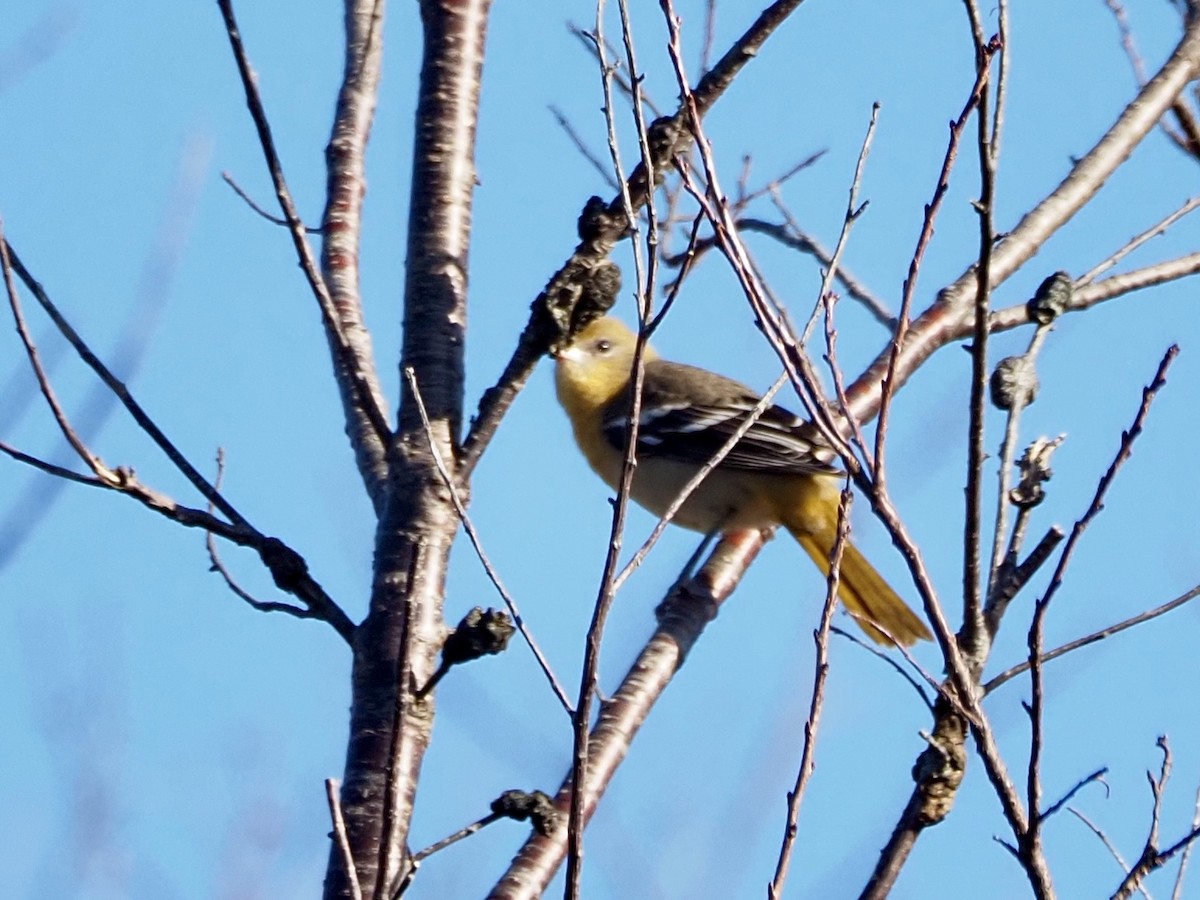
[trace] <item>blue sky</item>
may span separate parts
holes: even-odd
[[[223,170],[266,206],[272,194],[215,5],[63,1],[14,8],[0,44],[0,209],[7,236],[78,328],[113,363],[178,446],[211,472],[217,446],[227,452],[226,493],[260,529],[285,537],[355,620],[365,612],[374,524],[345,440],[318,319],[285,233],[251,213],[220,179]],[[116,496],[67,485],[0,462],[0,895],[35,898],[319,897],[329,830],[321,780],[342,773],[349,653],[329,628],[249,610],[209,572],[202,539]],[[821,581],[796,547],[784,539],[770,544],[650,718],[588,834],[586,897],[760,897],[775,861],[806,710]],[[749,153],[759,183],[821,148],[827,155],[783,189],[793,213],[813,233],[832,245],[872,102],[883,106],[862,192],[871,207],[855,227],[845,263],[894,306],[953,119],[973,77],[965,17],[957,3],[805,3],[716,108],[707,124],[727,188]],[[1197,582],[1195,428],[1200,322],[1189,281],[1063,319],[1041,355],[1042,394],[1026,415],[1024,436],[1068,434],[1034,532],[1081,515],[1167,344],[1184,348],[1135,453],[1078,553],[1046,625],[1055,644],[1174,597]],[[547,112],[553,103],[603,152],[600,77],[563,22],[592,23],[588,3],[496,4],[483,86],[471,283],[467,408],[499,374],[533,297],[574,246],[574,220],[588,194],[609,192]],[[1144,770],[1159,766],[1155,737],[1169,733],[1176,760],[1162,825],[1165,840],[1184,832],[1200,772],[1200,736],[1191,693],[1200,613],[1189,608],[1048,668],[1047,798],[1103,765],[1111,788],[1087,787],[1075,803],[1135,859],[1150,821]],[[574,685],[609,526],[607,493],[575,453],[544,365],[519,400],[476,474],[472,513],[486,546],[563,681]],[[860,649],[836,640],[815,779],[806,798],[788,897],[849,896],[860,888],[904,801],[927,717],[907,685]],[[1012,80],[996,222],[1004,230],[1056,183],[1114,119],[1134,88],[1110,15],[1101,0],[1013,3]],[[480,816],[502,789],[556,787],[568,759],[570,728],[527,653],[519,647],[446,678],[412,832],[420,847]],[[936,356],[898,397],[890,442],[891,486],[952,616],[960,579],[967,356],[953,347]],[[262,2],[237,10],[301,215],[315,223],[322,207],[324,149],[340,67],[336,5]],[[411,116],[419,55],[416,4],[394,4],[388,19],[384,85],[370,158],[362,282],[384,384],[395,402]],[[995,295],[996,305],[1019,303],[1053,270],[1081,273],[1187,199],[1196,165],[1153,134],[1089,207]],[[1008,831],[975,758],[951,820],[923,837],[893,896],[1019,897],[1025,881],[993,837]],[[702,264],[658,339],[660,351],[764,387],[778,374],[729,275],[714,255]],[[33,315],[68,409],[93,425],[96,451],[185,502],[199,502],[124,415],[87,413],[92,380]],[[692,534],[671,532],[622,594],[607,633],[601,679],[611,688],[651,629],[651,611],[694,546]],[[523,840],[524,826],[502,822],[426,863],[411,897],[479,897]],[[0,438],[47,457],[63,449],[8,328],[0,340]],[[960,273],[976,252],[972,155],[964,153],[920,281],[919,303]],[[1047,826],[1048,857],[1062,896],[1094,896],[1118,883],[1120,871],[1097,839],[1067,813]],[[775,287],[799,318],[808,314],[820,283],[813,263],[751,239]],[[1020,680],[987,705],[1014,774],[1023,771],[1028,731]],[[883,346],[884,332],[847,301],[839,307],[840,360],[853,374]],[[464,542],[452,568],[446,617],[499,601]],[[667,107],[675,96],[657,12],[640,22],[639,54],[651,93]],[[1169,4],[1130,8],[1144,56],[1153,68],[1170,52],[1179,28]],[[859,502],[856,539],[897,586],[905,585],[903,563]],[[1200,225],[1187,220],[1131,257],[1129,268],[1195,251]],[[1032,592],[1018,598],[996,650],[994,672],[1021,657]],[[223,556],[247,586],[269,598],[270,584],[251,555],[228,547]],[[718,48],[746,27],[747,14],[728,3],[719,14]],[[695,70],[702,4],[679,4]],[[631,317],[632,266],[624,248],[622,314]],[[995,357],[1024,349],[1026,333],[997,337]],[[654,523],[638,512],[629,539],[639,541]],[[129,334],[144,334],[140,355],[122,351]],[[992,418],[987,446],[998,447],[1000,418]]]

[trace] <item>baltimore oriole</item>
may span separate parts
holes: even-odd
[[[840,488],[836,453],[812,425],[774,404],[761,416],[686,501],[672,521],[701,533],[781,526],[787,529],[826,575],[836,536]],[[745,385],[707,370],[663,360],[648,346],[644,354],[644,377],[631,499],[661,517],[696,472],[715,455],[761,398]],[[613,490],[619,486],[631,406],[630,388],[636,338],[618,319],[604,317],[591,322],[555,354],[557,395],[572,424],[576,441],[591,466]],[[880,643],[890,644],[887,634],[905,646],[931,637],[930,632],[856,548],[846,542],[840,566],[839,597],[869,637]]]

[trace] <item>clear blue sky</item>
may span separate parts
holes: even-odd
[[[82,332],[118,369],[176,443],[209,472],[218,445],[227,451],[226,495],[261,529],[285,537],[355,620],[365,611],[374,525],[343,432],[317,315],[285,233],[254,215],[220,180],[225,170],[266,206],[272,194],[214,3],[14,3],[0,45],[0,210],[8,237]],[[328,627],[250,611],[208,571],[202,539],[122,499],[0,464],[0,896],[27,898],[317,898],[329,832],[321,779],[342,774],[349,653]],[[589,898],[762,897],[777,852],[807,704],[820,581],[794,545],[778,540],[765,551],[652,716],[589,832],[585,892]],[[894,306],[947,137],[972,80],[965,14],[957,3],[807,3],[762,52],[708,121],[727,187],[750,153],[755,183],[824,148],[824,160],[786,185],[785,198],[802,224],[832,245],[872,101],[883,106],[847,264]],[[1042,394],[1025,419],[1025,436],[1068,434],[1034,532],[1081,514],[1167,344],[1184,349],[1134,456],[1081,549],[1046,626],[1055,644],[1169,599],[1197,582],[1195,400],[1200,392],[1200,316],[1188,281],[1061,321],[1041,357]],[[562,22],[592,22],[592,6],[544,2],[495,5],[483,91],[468,353],[468,408],[500,372],[533,297],[574,246],[574,220],[587,195],[608,190],[555,124],[547,105],[559,105],[598,152],[604,149],[598,72]],[[1185,830],[1200,770],[1200,735],[1192,695],[1200,612],[1188,609],[1048,668],[1047,798],[1104,765],[1111,791],[1091,785],[1075,801],[1133,860],[1146,834],[1150,801],[1143,771],[1159,766],[1155,737],[1169,733],[1177,762],[1162,821],[1164,843]],[[563,680],[574,685],[609,526],[607,495],[576,455],[542,366],[478,470],[472,511],[490,553]],[[806,800],[788,897],[842,897],[859,890],[909,791],[908,770],[930,721],[907,685],[860,649],[836,640],[815,778]],[[1048,191],[1112,121],[1134,88],[1110,15],[1100,0],[1013,4],[1012,81],[996,220],[1002,230]],[[412,834],[419,847],[486,813],[488,801],[507,787],[555,789],[567,763],[570,729],[523,648],[446,678]],[[891,440],[891,485],[952,615],[960,583],[967,355],[946,349],[899,395]],[[337,4],[241,3],[241,23],[301,215],[315,224],[322,208],[324,150],[340,66]],[[416,3],[395,3],[388,18],[385,81],[371,154],[363,266],[367,312],[388,394],[395,402],[410,129],[419,52]],[[999,306],[1021,302],[1044,276],[1061,268],[1078,275],[1185,200],[1195,184],[1196,165],[1154,134],[1095,202],[994,298]],[[1023,876],[991,836],[1009,833],[975,758],[950,822],[923,836],[894,896],[1008,898],[1024,894]],[[715,257],[705,261],[659,339],[661,351],[765,387],[777,372],[730,277]],[[124,415],[94,413],[91,378],[33,315],[62,394],[104,457],[190,504],[199,502]],[[602,684],[613,686],[651,628],[651,610],[693,547],[691,534],[671,533],[622,595],[607,633]],[[524,825],[501,823],[425,864],[411,897],[479,897],[525,837]],[[0,341],[0,438],[50,457],[63,449],[8,327]],[[1075,818],[1064,813],[1047,827],[1047,852],[1062,897],[1098,896],[1118,883],[1118,865]],[[965,152],[921,280],[920,303],[961,272],[975,254],[972,156]],[[807,316],[820,282],[814,265],[756,240],[751,245],[796,316]],[[988,706],[1014,774],[1025,768],[1027,682],[1011,683]],[[465,543],[455,555],[446,616],[499,602]],[[884,332],[847,303],[840,307],[840,359],[852,374],[883,346]],[[641,22],[638,48],[652,94],[668,108],[675,98],[656,11]],[[1153,67],[1169,53],[1179,28],[1166,2],[1132,9],[1143,53]],[[1196,250],[1200,223],[1187,221],[1131,258],[1131,267]],[[857,540],[899,586],[903,564],[859,503]],[[1021,656],[1032,593],[1017,600],[995,654],[995,672]],[[272,597],[253,556],[227,547],[223,556],[250,588]],[[720,11],[718,48],[746,26],[749,13],[729,2]],[[681,4],[694,69],[702,3]],[[1023,350],[1026,333],[997,338],[997,355]],[[653,523],[639,512],[629,526],[638,541]],[[121,349],[131,333],[146,335],[140,355]]]

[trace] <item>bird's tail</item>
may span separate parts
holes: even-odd
[[[840,599],[866,634],[878,643],[890,646],[894,642],[907,646],[932,637],[926,626],[895,592],[860,552],[848,540],[844,545],[841,559],[838,592]],[[829,574],[833,543],[832,536],[811,534],[789,526],[789,531],[810,556],[825,575]]]

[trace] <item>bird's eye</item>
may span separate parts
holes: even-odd
[[[612,350],[613,346],[612,342],[606,339],[601,339],[596,342],[595,346],[598,353],[605,354]]]

